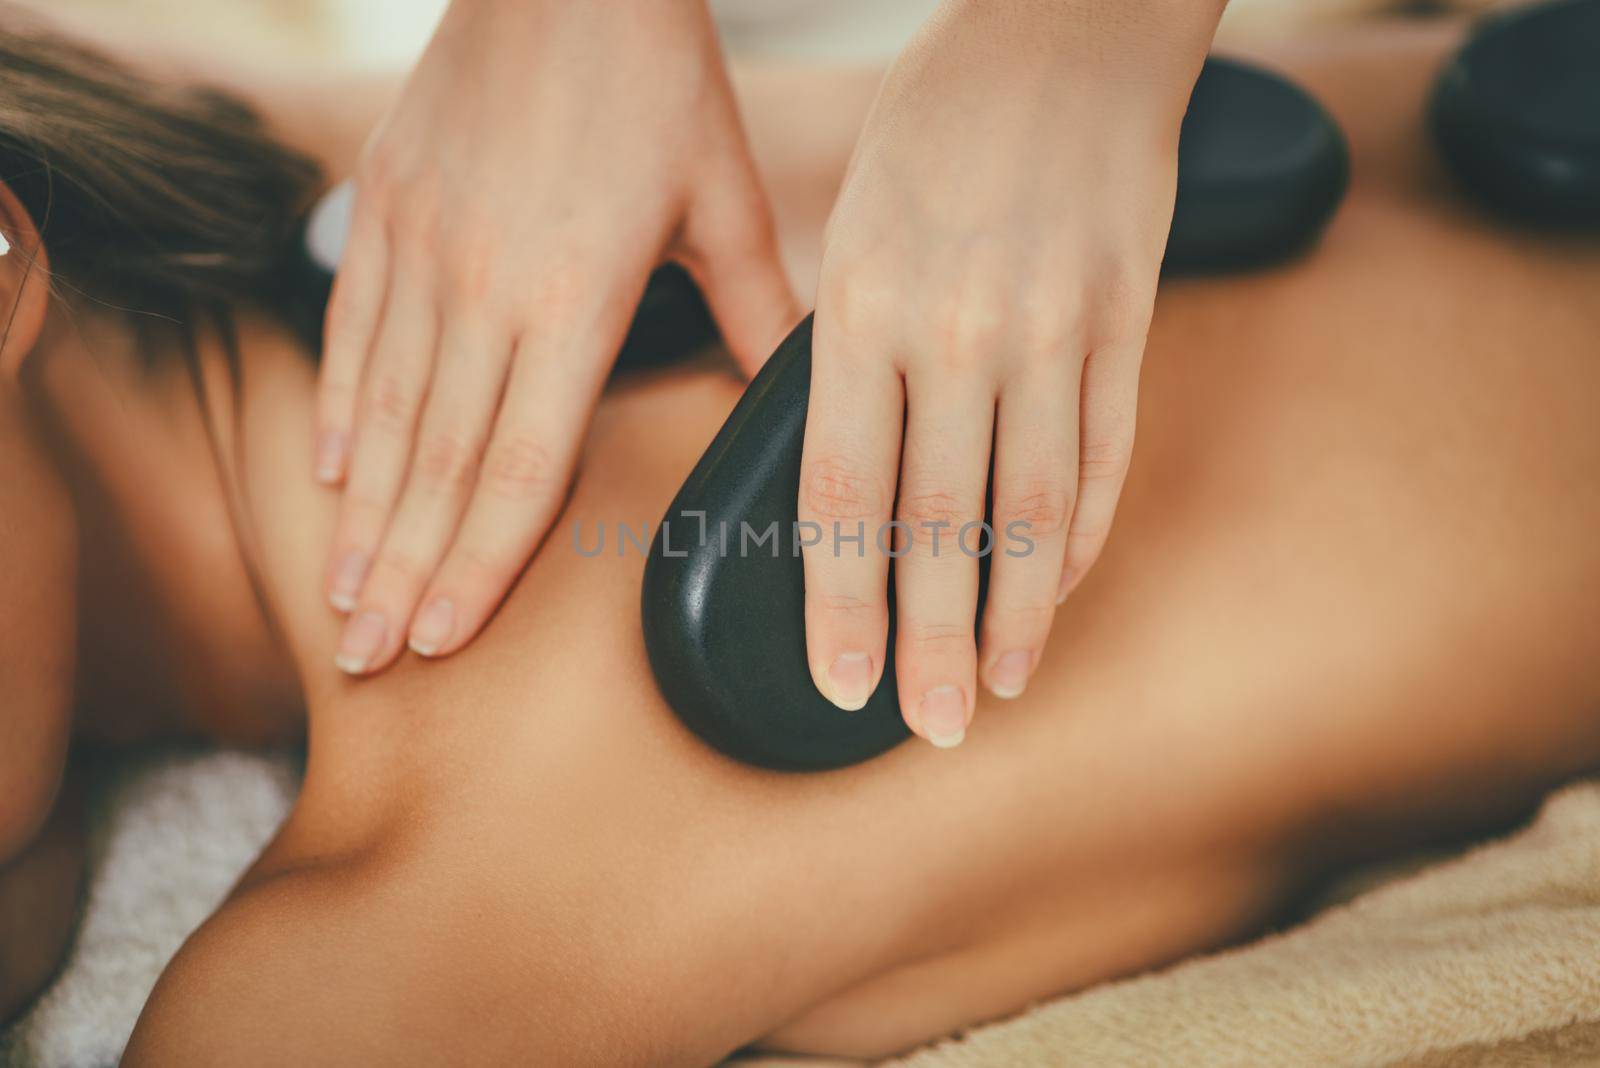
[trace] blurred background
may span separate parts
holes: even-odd
[[[365,69],[390,69],[408,64],[423,47],[448,0],[214,0],[198,4],[190,0],[21,0],[22,5],[73,21],[86,20],[96,29],[114,34],[122,30],[144,36],[153,31],[249,51],[242,58],[314,65],[333,63]],[[711,0],[732,53],[864,61],[889,56],[936,4],[938,0]],[[1338,22],[1379,13],[1478,9],[1494,5],[1495,0],[1231,0],[1220,40],[1272,34],[1308,22]]]

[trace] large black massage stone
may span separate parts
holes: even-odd
[[[863,710],[847,714],[825,700],[812,683],[804,651],[803,564],[794,544],[800,462],[811,371],[811,320],[808,316],[784,341],[748,388],[668,509],[652,546],[642,588],[642,632],[659,689],[683,722],[710,745],[739,760],[775,769],[827,769],[857,763],[884,752],[908,735],[897,705],[891,641],[883,680]],[[1347,185],[1347,152],[1341,132],[1314,100],[1279,77],[1245,64],[1212,58],[1199,77],[1181,133],[1176,204],[1164,270],[1213,270],[1266,264],[1310,243],[1334,211]],[[754,542],[776,524],[776,541]]]

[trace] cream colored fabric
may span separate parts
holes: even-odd
[[[10,1027],[0,1029],[0,1066],[7,1068],[107,1068],[116,1064],[156,978],[187,936],[217,908],[237,879],[279,827],[300,787],[300,759],[293,753],[262,754],[167,745],[107,754],[83,767],[93,785],[89,802],[88,874],[78,928],[58,975],[36,1003]]]
[[[1600,781],[1572,786],[1550,798],[1536,821],[1522,832],[1367,893],[1289,932],[1240,949],[1185,963],[1160,974],[1109,985],[1057,1001],[904,1060],[904,1068],[1167,1065],[1201,1068],[1240,1065],[1443,1066],[1600,1064]]]
[[[1600,1065],[1600,781],[1575,785],[1550,797],[1536,821],[1518,834],[1369,891],[1284,934],[1138,978],[1071,995],[894,1062],[894,1068],[1163,1068],[1221,1068],[1225,1066],[1393,1066],[1403,1068],[1519,1068]],[[845,1062],[758,1059],[739,1068],[833,1068]]]

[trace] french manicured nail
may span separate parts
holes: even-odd
[[[384,643],[387,629],[386,620],[380,612],[366,611],[351,619],[343,631],[339,650],[335,661],[340,670],[352,675],[360,675],[366,671]]]
[[[336,568],[329,596],[330,603],[340,612],[348,613],[354,609],[366,576],[368,560],[365,554],[358,550],[351,550],[344,555]]]
[[[845,711],[856,711],[864,707],[872,692],[872,660],[866,653],[848,652],[839,655],[828,669],[832,702]]]
[[[414,620],[408,643],[411,649],[418,654],[427,657],[434,656],[451,637],[455,616],[453,604],[448,598],[439,597],[432,600]]]
[[[1026,651],[1013,651],[1003,655],[996,660],[989,672],[989,689],[997,696],[1003,698],[1013,698],[1021,695],[1027,685],[1032,665],[1032,655]]]
[[[930,742],[938,748],[946,749],[958,746],[963,741],[967,724],[966,700],[962,689],[952,685],[944,685],[928,691],[924,694],[919,707],[919,717],[922,727]]]
[[[316,479],[325,484],[335,484],[343,475],[348,448],[348,436],[341,431],[323,431],[318,440],[316,455]]]

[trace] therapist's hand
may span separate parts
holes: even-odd
[[[844,709],[860,708],[877,684],[885,663],[888,557],[874,535],[893,519],[904,555],[895,560],[897,696],[909,727],[941,747],[960,743],[971,720],[978,680],[1002,698],[1021,694],[1037,664],[1057,606],[1092,567],[1108,537],[1133,445],[1139,369],[1174,200],[1177,138],[1184,108],[1221,10],[1215,0],[951,0],[891,69],[859,144],[825,240],[816,313],[811,395],[798,511],[824,534],[805,550],[807,654],[819,690]],[[979,554],[987,545],[982,522],[992,467],[993,536],[988,599],[975,641]],[[865,544],[833,538],[834,524],[848,537],[864,526]]]
[[[351,234],[331,300],[317,411],[316,475],[344,487],[325,589],[334,606],[349,613],[337,662],[353,675],[382,670],[408,644],[422,655],[452,654],[478,633],[536,549],[562,505],[586,426],[651,269],[670,257],[694,273],[734,354],[748,368],[756,367],[799,314],[776,255],[769,209],[750,159],[704,0],[456,0],[363,158]]]

